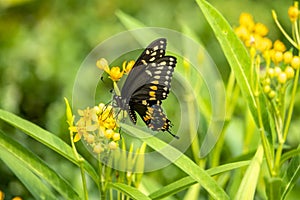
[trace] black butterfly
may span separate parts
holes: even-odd
[[[114,99],[118,107],[122,110],[127,111],[132,122],[136,125],[137,117],[135,111],[137,112],[148,127],[155,131],[168,131],[174,138],[179,138],[179,137],[170,132],[171,122],[163,112],[161,105],[162,101],[167,98],[171,85],[172,75],[177,62],[176,57],[165,55],[166,47],[166,38],[159,38],[151,43],[143,52],[137,60],[131,70],[121,90],[121,96],[114,95]]]

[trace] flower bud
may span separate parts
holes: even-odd
[[[298,7],[294,5],[294,6],[289,7],[288,11],[288,15],[289,17],[292,22],[296,21],[298,18],[299,12]]]

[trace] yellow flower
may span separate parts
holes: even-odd
[[[115,150],[118,146],[118,143],[114,142],[116,141],[111,141],[108,145],[111,150]]]
[[[279,51],[284,52],[286,49],[285,45],[283,44],[284,43],[279,40],[276,40],[273,45],[273,47],[275,51]]]
[[[94,146],[93,151],[97,154],[99,154],[104,151],[103,146],[102,148],[101,144],[98,144]]]
[[[291,66],[287,66],[285,70],[285,72],[287,76],[288,80],[289,79],[293,78],[295,74],[294,70]]]
[[[298,18],[299,12],[297,4],[296,5],[289,7],[288,11],[288,15],[289,17],[292,22],[296,21]]]
[[[278,82],[282,84],[286,83],[287,79],[287,74],[285,72],[281,72],[278,76]]]
[[[240,26],[236,28],[235,31],[235,32],[239,38],[240,38],[244,41],[249,39],[250,35],[250,34],[247,28],[243,26]]]
[[[107,73],[109,74],[110,72],[109,66],[107,60],[103,58],[102,58],[98,60],[97,59],[96,65],[99,69],[103,70]]]
[[[272,45],[272,41],[268,38],[265,37],[261,39],[259,44],[257,44],[257,49],[258,49],[262,52],[266,52],[264,51],[271,49]]]
[[[289,64],[291,61],[293,57],[293,56],[292,52],[288,51],[286,51],[283,55],[284,63]]]
[[[254,32],[259,35],[262,36],[266,36],[268,33],[268,29],[264,24],[260,23],[256,23],[254,27]]]
[[[112,137],[113,141],[116,141],[120,140],[120,134],[115,132],[113,136]]]
[[[136,61],[132,60],[127,63],[127,61],[124,61],[122,65],[123,66],[123,70],[125,74],[129,74],[129,73],[134,65],[136,63],[134,62]]]
[[[272,61],[276,64],[277,64],[283,60],[283,55],[281,51],[275,51],[275,52],[272,56]]]
[[[104,132],[104,136],[108,139],[112,138],[113,134],[114,136],[114,131],[110,129],[109,129]]]
[[[255,24],[253,18],[253,16],[248,13],[242,13],[240,16],[239,21],[240,25],[245,27],[249,30],[252,31],[253,28]]]
[[[114,68],[113,66],[110,70],[109,77],[114,81],[119,81],[119,80],[123,75],[124,72],[120,70],[120,68],[116,66]]]
[[[300,57],[298,56],[294,56],[292,60],[291,61],[291,65],[294,69],[298,69],[300,66]]]

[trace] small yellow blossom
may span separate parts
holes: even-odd
[[[111,141],[108,145],[111,150],[115,150],[118,146],[118,143],[114,142],[116,141]]]
[[[271,90],[271,89],[270,85],[265,85],[263,88],[264,93],[266,93],[266,94],[270,92]]]
[[[112,138],[112,137],[114,133],[114,131],[110,129],[106,130],[104,133],[105,137],[109,139]]]
[[[280,67],[276,66],[274,69],[274,74],[277,78],[279,75],[282,71]]]
[[[114,133],[113,138],[112,136],[113,141],[117,141],[120,140],[120,133]]]
[[[261,39],[259,44],[257,45],[257,49],[258,49],[262,52],[264,52],[270,49],[271,49],[272,45],[272,41],[268,38],[265,37]]]
[[[93,151],[97,154],[99,154],[104,151],[103,146],[102,148],[101,144],[98,144],[94,146]]]
[[[291,61],[291,65],[294,69],[298,69],[300,65],[300,60],[299,56],[294,56]]]
[[[132,60],[127,63],[127,61],[124,61],[122,65],[123,66],[123,70],[125,74],[129,74],[129,73],[134,65],[136,63],[134,62],[136,61]]]
[[[273,68],[269,68],[267,72],[268,74],[271,78],[275,76],[275,72]]]
[[[283,44],[284,43],[279,40],[276,40],[273,45],[273,47],[275,51],[279,51],[284,52],[286,49],[285,45]]]
[[[251,15],[247,13],[242,13],[240,16],[239,21],[240,25],[245,27],[249,30],[252,31],[253,28],[255,24],[253,19],[252,15]]]
[[[110,72],[109,66],[107,60],[103,58],[102,58],[98,60],[97,59],[96,65],[99,69],[103,70],[107,73],[109,74]]]
[[[287,76],[285,72],[281,72],[278,76],[278,82],[282,84],[286,83],[287,79]]]
[[[124,72],[120,70],[120,68],[116,66],[114,68],[113,66],[110,70],[109,76],[111,80],[112,79],[114,81],[119,81],[121,77],[122,77]]]
[[[264,24],[260,23],[256,23],[254,27],[254,32],[259,35],[262,36],[266,36],[268,33],[268,29]]]
[[[286,51],[283,55],[283,59],[285,64],[289,64],[291,61],[293,57],[293,56],[292,52],[288,51]]]
[[[287,73],[287,78],[289,79],[293,78],[295,74],[294,70],[291,66],[287,66],[285,70],[286,75]]]
[[[235,32],[239,38],[240,38],[244,41],[249,39],[250,38],[250,34],[247,28],[243,26],[238,26],[240,27],[235,28]]]
[[[22,200],[22,198],[18,196],[14,197],[13,196],[12,200]]]
[[[272,55],[272,59],[275,64],[277,64],[283,60],[283,53],[280,51],[274,51],[276,52]]]
[[[273,90],[272,90],[268,93],[268,97],[271,99],[272,99],[276,96],[276,92]]]
[[[288,11],[288,15],[289,17],[292,22],[296,21],[298,18],[299,13],[298,6],[296,5],[292,5],[294,6],[289,7]]]

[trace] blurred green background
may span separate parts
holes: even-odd
[[[180,0],[92,0],[88,1],[82,0],[0,0],[0,108],[10,111],[56,134],[63,139],[68,142],[69,138],[65,116],[64,96],[71,100],[73,83],[77,72],[82,62],[91,50],[102,41],[126,29],[118,19],[114,12],[121,10],[149,26],[167,28],[181,31],[183,25],[187,26],[194,31],[216,63],[226,83],[229,72],[229,66],[212,32],[195,2],[191,0],[184,1]],[[274,40],[280,38],[285,42],[272,20],[271,9],[276,10],[279,18],[285,28],[289,30],[290,25],[287,15],[287,10],[293,1],[271,0],[229,0],[225,1],[217,0],[208,1],[217,8],[228,20],[233,26],[238,24],[238,19],[241,12],[250,12],[256,20],[265,24],[271,29],[269,36]],[[75,166],[63,160],[53,152],[49,150],[42,145],[23,134],[17,133],[11,128],[0,122],[0,127],[10,132],[13,137],[39,155],[48,162],[53,163],[53,167],[66,172],[66,178],[74,182],[75,187],[80,187],[80,179],[74,180],[73,168],[77,170]],[[30,197],[30,195],[22,185],[0,160],[0,190],[4,191],[8,198],[17,195],[24,197]],[[175,168],[167,168],[162,170],[161,174],[164,178],[161,184],[169,183],[179,176]]]

